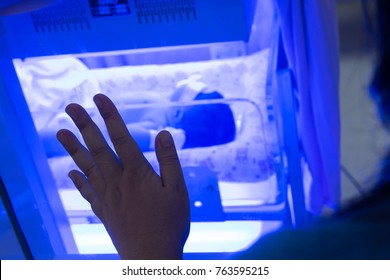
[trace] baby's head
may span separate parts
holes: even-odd
[[[178,127],[185,130],[186,140],[182,148],[204,147],[224,144],[233,141],[235,138],[236,128],[233,113],[229,105],[220,103],[218,104],[204,104],[187,107],[184,111]],[[198,93],[194,100],[219,99],[223,99],[223,96],[218,92],[212,92],[210,93]]]

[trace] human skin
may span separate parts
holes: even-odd
[[[75,170],[70,171],[69,176],[83,197],[91,204],[91,208],[104,225],[122,259],[182,259],[183,248],[188,236],[190,227],[190,211],[188,195],[182,171],[172,137],[167,131],[160,132],[156,138],[156,153],[160,166],[160,176],[156,173],[145,158],[127,129],[115,106],[109,98],[102,94],[98,94],[93,98],[96,104],[107,128],[115,153],[110,147],[98,127],[91,119],[83,107],[77,104],[71,104],[66,107],[66,111],[80,131],[85,143],[85,148],[71,131],[63,129],[56,134],[58,139],[73,159],[82,172]]]

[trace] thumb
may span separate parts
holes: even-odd
[[[186,192],[186,188],[182,170],[173,139],[171,135],[168,131],[163,130],[157,135],[156,140],[156,152],[157,158],[159,162],[160,168],[160,174],[163,181],[164,187],[176,188],[180,192]]]

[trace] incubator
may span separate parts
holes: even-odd
[[[129,129],[154,169],[159,172],[158,163],[154,153],[153,138],[160,129],[168,129],[174,137],[189,192],[191,205],[191,232],[184,250],[184,258],[227,258],[245,249],[267,233],[295,223],[305,215],[303,199],[300,164],[294,112],[284,109],[293,107],[289,81],[282,78],[276,95],[276,61],[279,55],[279,30],[276,13],[272,1],[236,0],[111,1],[68,0],[33,12],[0,18],[0,81],[1,101],[0,114],[2,196],[5,206],[2,216],[10,217],[25,258],[50,259],[109,259],[118,257],[109,237],[101,223],[67,177],[68,171],[77,168],[55,138],[55,132],[64,127],[78,133],[64,112],[65,105],[74,102],[83,105],[106,134],[92,101],[93,94],[102,92],[111,98],[118,107]],[[288,172],[283,142],[287,137],[294,156],[289,164],[298,179],[285,179]],[[298,197],[290,209],[286,190],[294,183],[293,196]],[[282,131],[287,128],[281,124],[281,115],[290,120],[288,136]],[[276,103],[285,98],[281,95],[288,95],[286,103]],[[16,256],[11,254],[3,258]]]

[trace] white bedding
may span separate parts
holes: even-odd
[[[226,99],[242,98],[254,102],[256,106],[250,105],[242,106],[236,105],[232,107],[240,133],[233,142],[227,144],[203,148],[188,149],[179,151],[179,156],[183,166],[206,166],[217,173],[219,180],[241,182],[254,182],[265,179],[273,174],[273,160],[270,147],[274,137],[266,118],[266,79],[268,67],[268,50],[264,50],[248,56],[229,59],[162,65],[125,66],[92,70],[92,74],[98,81],[102,91],[109,96],[118,104],[126,104],[126,100],[134,96],[139,96],[159,93],[161,97],[168,100],[176,88],[177,83],[193,75],[200,75],[203,83],[207,85],[209,91],[217,91],[223,94]],[[154,168],[158,171],[158,161],[153,153],[144,153]]]
[[[79,102],[87,107],[91,107],[91,97],[98,91],[105,93],[120,107],[127,104],[127,100],[153,94],[167,100],[174,93],[178,83],[194,75],[199,75],[209,91],[218,91],[228,100],[237,98],[246,100],[245,107],[233,102],[231,106],[237,123],[237,135],[234,141],[226,144],[208,147],[186,149],[178,152],[183,166],[199,166],[206,167],[217,173],[219,181],[230,182],[256,182],[265,180],[273,174],[273,156],[270,147],[274,142],[274,136],[266,117],[266,79],[268,67],[269,50],[264,50],[252,55],[219,60],[157,65],[127,66],[89,70],[79,61],[73,58],[58,59],[51,61],[16,61],[16,68],[31,111],[38,130],[62,115],[65,105],[71,102]],[[49,158],[49,163],[59,188],[69,186],[69,182],[66,171],[76,167],[68,156]],[[158,165],[154,152],[148,152],[144,154],[157,171]],[[60,117],[57,126],[65,127],[64,122]]]
[[[213,171],[217,174],[223,207],[241,206],[245,205],[250,206],[273,203],[279,193],[273,166],[273,157],[270,147],[273,143],[274,136],[271,131],[266,117],[266,79],[268,60],[268,50],[248,56],[222,60],[185,63],[170,65],[127,66],[94,70],[90,70],[90,76],[98,83],[100,91],[110,96],[118,106],[127,105],[127,100],[153,94],[161,94],[162,98],[168,100],[174,91],[178,82],[198,73],[210,90],[215,90],[222,93],[227,100],[234,99],[242,99],[246,101],[230,103],[238,126],[236,140],[226,144],[208,147],[185,149],[178,151],[182,166],[195,166],[206,167]],[[76,210],[80,211],[85,209],[72,209],[78,207],[75,198],[69,199],[66,194],[74,193],[75,190],[68,188],[73,185],[67,176],[67,170],[77,168],[69,156],[49,158],[49,162],[66,208],[71,212]],[[158,163],[153,151],[144,154],[154,168],[158,171]]]
[[[192,75],[199,74],[209,90],[216,90],[223,94],[225,98],[245,98],[255,102],[259,107],[263,116],[266,116],[266,82],[268,67],[269,50],[268,49],[246,56],[228,59],[171,64],[157,65],[125,66],[90,70],[92,74],[98,81],[102,92],[106,94],[120,105],[128,96],[141,95],[146,92],[157,93],[168,100],[176,88],[177,83]]]

